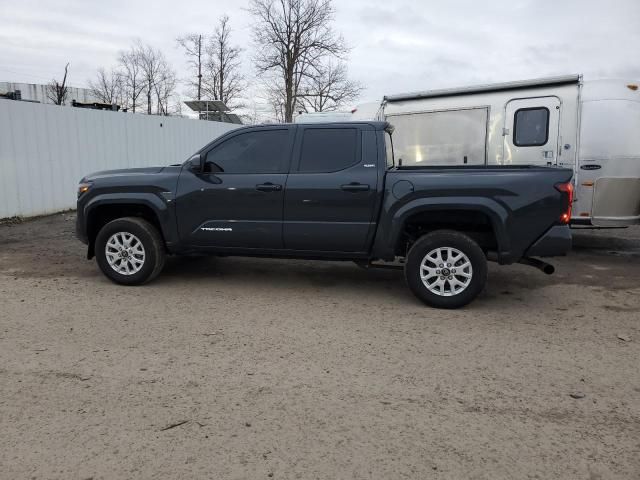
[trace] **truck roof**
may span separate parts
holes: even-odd
[[[384,102],[392,102],[428,98],[451,96],[472,94],[484,92],[492,92],[523,89],[544,86],[554,86],[570,84],[579,84],[583,76],[576,74],[571,75],[557,76],[526,80],[463,87],[442,89],[391,95],[384,96]]]
[[[376,130],[383,130],[389,127],[389,122],[383,121],[376,121],[358,120],[354,121],[350,120],[337,120],[335,121],[291,123],[283,123],[247,125],[231,131],[235,131],[248,129],[269,127],[270,128],[278,128],[284,126],[311,126],[315,127],[322,126],[332,126],[334,127],[356,125],[370,125]]]
[[[295,125],[312,126],[320,126],[324,125],[329,126],[335,126],[342,125],[346,126],[353,125],[369,125],[373,126],[377,130],[383,130],[387,128],[390,122],[382,121],[373,121],[358,120],[354,121],[350,120],[337,120],[335,121],[319,122],[299,123]]]

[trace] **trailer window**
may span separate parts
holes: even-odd
[[[523,147],[534,146],[541,146],[546,144],[548,140],[549,126],[549,110],[545,107],[535,107],[533,108],[525,108],[517,110],[514,115],[514,133],[513,142],[515,146]]]
[[[486,160],[486,145],[488,110],[485,106],[468,109],[407,113],[395,113],[387,115],[387,120],[394,126],[393,139],[393,151],[396,165],[413,166],[484,165]]]

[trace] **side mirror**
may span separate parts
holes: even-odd
[[[202,157],[200,154],[196,154],[192,156],[188,162],[188,166],[189,170],[195,173],[201,173],[203,170],[202,161]]]

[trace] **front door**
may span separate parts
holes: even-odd
[[[535,165],[552,166],[557,165],[558,138],[560,108],[561,104],[558,97],[552,96],[548,97],[536,97],[510,100],[506,105],[505,114],[503,164]]]
[[[271,128],[241,132],[225,138],[203,154],[204,158],[204,172],[192,172],[185,166],[180,176],[176,201],[176,208],[180,237],[185,244],[203,247],[278,249],[283,248],[282,233],[283,200],[290,155],[293,129],[289,127]]]
[[[374,229],[374,208],[378,186],[378,163],[376,147],[376,132],[354,126],[306,126],[300,125],[295,143],[292,169],[287,181],[284,208],[284,244],[286,249],[326,252],[363,252]]]

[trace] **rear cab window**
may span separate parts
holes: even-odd
[[[389,130],[385,130],[384,135],[385,143],[386,161],[386,165],[387,169],[392,169],[395,165],[394,158],[393,143],[392,134]]]

